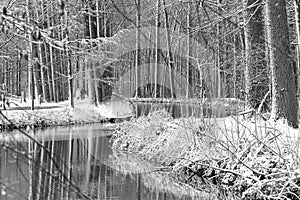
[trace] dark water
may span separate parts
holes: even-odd
[[[17,132],[4,134],[0,136],[0,200],[38,199],[45,200],[74,199],[133,200],[145,199],[146,200],[178,200],[203,199],[201,194],[186,186],[177,184],[164,173],[153,172],[155,167],[132,156],[112,150],[110,146],[109,139],[105,136],[109,131],[100,125],[65,128],[53,128],[36,132],[30,134],[36,139],[36,143]]]

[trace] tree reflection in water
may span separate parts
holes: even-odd
[[[6,133],[1,134],[0,139],[0,199],[10,200],[27,199],[55,200],[60,199],[114,199],[127,200],[142,199],[149,200],[190,199],[197,194],[193,189],[174,184],[162,181],[167,179],[163,176],[156,173],[150,173],[154,167],[147,163],[143,163],[138,159],[113,152],[110,147],[109,140],[105,135],[107,133],[103,127],[99,125],[63,128],[53,128],[42,131],[38,131],[33,134],[38,143],[27,138],[18,132]],[[131,167],[139,171],[128,170],[128,163],[131,163]],[[140,171],[143,167],[144,172]]]

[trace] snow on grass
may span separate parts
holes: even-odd
[[[103,117],[108,118],[125,118],[133,115],[132,111],[133,111],[132,107],[130,104],[130,103],[123,101],[110,101],[103,103],[99,104],[97,108]]]

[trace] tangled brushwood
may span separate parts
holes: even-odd
[[[160,164],[172,171],[170,175],[174,177],[179,181],[190,185],[199,190],[208,191],[214,190],[219,192],[223,196],[241,199],[300,199],[300,183],[298,130],[292,129],[284,125],[272,124],[257,120],[255,122],[238,118],[210,119],[197,119],[193,118],[183,119],[172,119],[169,114],[164,111],[156,111],[147,116],[122,123],[112,136],[113,147],[120,150],[136,154],[143,159]]]

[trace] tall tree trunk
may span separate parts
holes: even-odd
[[[74,95],[73,89],[74,91],[73,84],[73,78],[72,69],[71,56],[69,50],[67,50],[68,52],[68,58],[67,56],[68,61],[67,66],[68,64],[67,68],[68,66],[68,83],[69,95],[70,105],[73,109],[74,107],[74,98],[73,93]]]
[[[223,63],[222,62],[222,54],[221,52],[223,35],[222,30],[223,29],[221,23],[223,22],[219,22],[217,25],[217,42],[216,59],[216,68],[215,72],[216,78],[216,90],[217,98],[221,98],[222,91],[221,84],[222,79],[221,74],[221,68]],[[223,0],[218,0],[218,2],[221,6]],[[218,12],[221,13],[221,8],[218,8]]]
[[[93,104],[97,105],[96,93],[95,86],[95,78],[96,80],[95,73],[95,68],[93,56],[91,51],[89,51],[89,56],[90,61],[88,61],[87,71],[88,75],[88,91],[89,101],[92,105]],[[88,16],[85,16],[85,28],[86,28],[85,32],[85,36],[86,38],[93,39],[97,37],[96,30],[97,32],[97,27],[95,23],[96,23],[96,18],[89,13]],[[88,2],[89,8],[94,11],[95,9],[93,3],[94,2]],[[93,48],[93,44],[91,44],[90,46],[91,50]]]
[[[299,0],[294,0],[295,15],[296,25],[297,41],[297,46],[296,50],[297,56],[297,65],[296,63],[297,69],[297,96],[299,96],[300,82],[300,73],[299,75],[300,67],[300,4]]]
[[[7,88],[8,84],[8,78],[9,80],[8,75],[8,60],[6,57],[5,59],[4,74],[4,82],[3,82],[5,86],[3,89]],[[6,53],[7,55],[7,51],[6,49]]]
[[[34,110],[34,72],[33,67],[34,65],[32,57],[32,38],[31,34],[29,34],[27,35],[28,43],[28,79],[28,95],[31,95],[31,110]],[[26,19],[28,25],[30,21],[30,16],[31,4],[30,0],[27,0],[26,3]]]
[[[264,26],[263,7],[261,6],[262,0],[248,0],[245,6],[245,16],[244,18],[246,26],[245,29],[245,44],[246,64],[245,73],[246,99],[246,103],[247,107],[257,109],[269,89],[269,72],[266,61],[265,39]]]
[[[96,104],[97,102],[96,103],[95,93],[94,74],[94,65],[92,60],[90,59],[92,58],[90,54],[89,56],[90,58],[88,62],[87,60],[88,65],[87,68],[88,66],[87,70],[88,69],[87,73],[88,81],[88,95],[90,104]],[[90,48],[92,48],[91,45]]]
[[[95,102],[94,102],[97,107],[99,101],[98,96],[98,85],[96,69],[96,60],[92,61],[92,68],[90,73],[92,73],[93,78],[92,85],[94,92],[93,90],[94,96]],[[94,38],[93,39],[97,37],[97,34],[93,34],[94,31],[95,33],[95,27],[97,32],[97,25],[93,24],[98,22],[95,19],[95,17],[91,17],[90,15],[90,38]],[[92,45],[91,48],[94,48],[94,45]]]
[[[84,55],[78,55],[79,63],[78,76],[77,74],[78,83],[78,87],[79,87],[76,92],[76,99],[77,98],[81,99],[82,101],[85,97],[86,92],[87,94],[86,81],[87,81],[86,76],[86,62],[85,57],[87,57],[83,54]],[[86,13],[82,19],[82,24],[85,24],[84,29],[84,37],[87,38],[87,34],[88,34],[87,30],[88,30],[85,23],[86,23],[86,17],[87,19]],[[85,1],[81,0],[82,7],[85,7],[84,2]],[[79,42],[78,44],[78,48],[83,47]],[[80,34],[78,34],[77,36],[78,40],[80,38]],[[77,94],[78,93],[79,91],[79,94]],[[79,95],[79,98],[78,96]]]
[[[276,120],[280,118],[286,119],[289,125],[293,127],[298,127],[298,100],[296,94],[297,93],[296,88],[296,78],[295,69],[292,64],[292,61],[290,55],[290,44],[288,28],[287,15],[286,4],[285,0],[266,0],[266,22],[268,37],[268,41],[270,53],[270,60],[272,88],[272,103],[271,118]]]
[[[164,11],[165,19],[166,32],[167,40],[167,50],[168,50],[167,54],[168,59],[169,75],[170,84],[171,94],[171,98],[176,98],[175,93],[176,93],[174,83],[175,79],[174,74],[175,67],[174,69],[174,61],[172,53],[171,45],[170,31],[170,27],[169,23],[168,14],[166,9],[166,5],[165,0],[163,0]]]
[[[237,98],[236,92],[237,88],[237,52],[236,37],[238,36],[234,35],[233,38],[233,98]],[[235,18],[235,22],[237,21]]]
[[[46,93],[47,96],[44,96],[44,97],[47,101],[48,102],[52,100],[52,90],[50,82],[51,78],[50,71],[51,71],[49,63],[48,50],[48,45],[45,41],[41,46],[41,52],[44,52],[45,70],[45,81],[44,85]],[[44,28],[49,28],[50,26],[49,19],[46,19],[45,13],[49,11],[47,9],[48,4],[43,1],[45,0],[42,0],[42,15],[41,13],[43,24],[44,22]]]
[[[65,50],[58,50],[59,57],[58,55],[59,61],[59,74],[65,75],[65,68],[68,68],[67,61],[68,59],[66,53],[66,48],[63,49]],[[58,101],[62,101],[66,100],[65,89],[65,82],[68,82],[66,81],[65,80],[65,76],[59,76],[59,83],[58,85],[59,97]],[[62,41],[66,39],[64,31],[65,27],[63,26],[64,22],[64,15],[61,15],[60,19],[59,17],[59,22],[62,27],[60,31],[58,33],[58,40]],[[64,14],[65,13],[62,9],[60,14]],[[60,0],[63,1],[65,0]],[[65,67],[66,65],[67,67]]]
[[[68,83],[69,99],[71,108],[74,108],[74,96],[73,88],[74,90],[73,77],[72,70],[71,53],[69,47],[67,47],[65,51],[67,59],[67,65],[68,79]],[[68,17],[67,12],[63,11],[64,15],[65,16],[61,17],[65,19],[62,19],[62,22],[64,22],[66,28],[65,39],[67,42],[69,39],[68,21]],[[64,35],[61,36],[64,37]]]
[[[51,84],[52,93],[53,97],[53,101],[56,102],[58,101],[57,93],[56,82],[55,69],[56,71],[54,64],[54,55],[53,53],[55,52],[50,43],[49,46],[49,51],[50,63],[51,79],[48,80],[52,82],[48,84]],[[51,20],[49,12],[50,14],[52,11],[52,6],[49,2],[48,6],[49,8],[47,12],[47,17],[48,23],[50,27],[54,26],[54,21],[53,17]],[[54,36],[53,32],[52,34],[52,38]],[[49,75],[50,77],[50,73],[49,71]]]
[[[45,80],[45,76],[44,78],[45,73],[44,68],[45,65],[43,64],[42,57],[42,50],[40,42],[38,45],[38,58],[40,66],[41,80],[42,93],[42,97],[45,98],[47,97],[46,93]]]
[[[154,81],[154,98],[157,98],[159,94],[158,89],[159,89],[158,86],[158,68],[160,59],[159,58],[160,46],[159,48],[160,40],[160,0],[157,0],[156,7],[156,32],[155,47],[156,45],[155,52],[155,58]]]
[[[48,102],[52,100],[53,98],[51,79],[51,69],[50,64],[51,66],[49,59],[50,56],[48,54],[48,46],[45,42],[43,46],[44,47],[43,49],[45,53],[45,63],[47,63],[47,90],[49,95],[46,97]]]
[[[140,68],[141,57],[140,52],[140,39],[141,35],[140,31],[141,11],[141,0],[137,0],[137,4],[136,21],[136,47],[135,64],[135,98],[138,98],[138,90],[140,86],[140,73],[141,75]]]
[[[14,85],[15,75],[14,77],[15,73],[13,73],[14,62],[10,62],[10,93],[13,94],[15,93],[15,83]]]
[[[54,61],[53,56],[54,56],[53,52],[53,48],[50,44],[49,47],[50,60],[51,76],[52,80],[51,82],[52,88],[53,100],[54,102],[58,102],[58,98],[56,88],[57,90],[56,83],[56,79],[55,81],[56,77],[55,72],[56,69],[54,65]]]
[[[187,60],[186,69],[186,98],[190,98],[191,97],[190,84],[191,75],[190,70],[191,72],[190,65],[191,48],[190,39],[190,8],[191,10],[190,2],[188,2],[187,5],[188,5],[187,22],[187,52],[186,56]]]
[[[78,76],[79,84],[79,90],[83,90],[80,92],[83,92],[83,94],[86,93],[86,82],[85,73],[86,75],[85,70],[85,58],[83,57],[81,57],[79,63],[80,61],[79,66],[79,78]],[[82,100],[83,98],[84,97],[80,95],[80,99]]]
[[[102,1],[101,4],[99,4],[99,0],[96,0],[96,8],[97,16],[96,20],[97,28],[96,26],[97,30],[97,38],[99,39],[100,37],[100,26],[101,28],[100,14],[99,16],[100,11],[99,9],[102,4]],[[102,91],[102,84],[103,86],[102,82],[97,81],[96,88],[95,87],[96,91],[97,101],[100,102],[104,101],[103,100]],[[98,43],[98,48],[97,48],[99,55],[100,53],[100,49],[101,51],[100,46],[101,44],[100,39]],[[97,77],[97,73],[95,73],[96,78]],[[101,64],[100,62],[97,63]]]
[[[16,95],[20,96],[21,94],[21,67],[22,67],[21,63],[21,59],[20,52],[18,52],[17,61],[17,70],[16,85]]]
[[[46,98],[46,92],[45,81],[44,74],[45,74],[44,70],[44,66],[45,66],[43,62],[42,55],[42,44],[40,40],[39,39],[36,50],[37,52],[37,57],[38,63],[37,67],[39,68],[40,74],[40,82],[42,93],[42,97],[45,98]],[[40,26],[44,26],[40,24],[44,21],[40,20],[40,16],[39,13],[40,9],[43,10],[41,6],[40,8],[38,4],[38,7],[35,12],[37,18]],[[36,73],[37,75],[37,72]]]

